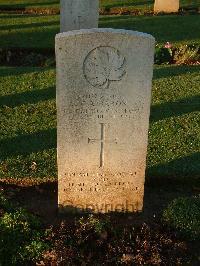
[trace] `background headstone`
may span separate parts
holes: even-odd
[[[56,40],[57,80],[58,155],[59,201],[60,211],[67,210],[70,206],[76,209],[91,209],[97,212],[104,212],[117,210],[121,211],[126,210],[133,211],[142,210],[143,200],[148,132],[150,104],[151,100],[151,84],[153,68],[154,38],[150,35],[131,31],[107,29],[90,29],[58,34]]]
[[[162,12],[169,13],[178,12],[179,10],[179,0],[155,0],[154,7],[154,12],[157,13]]]
[[[60,31],[63,32],[74,30],[92,28],[97,28],[98,26],[99,12],[99,0],[61,0],[60,5]]]

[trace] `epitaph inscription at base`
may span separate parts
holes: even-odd
[[[131,31],[107,29],[91,29],[58,34],[56,38],[57,84],[57,108],[58,130],[58,147],[59,205],[60,211],[75,210],[73,211],[85,210],[97,212],[120,211],[142,211],[143,201],[148,131],[151,96],[151,87],[154,46],[154,38],[146,34]]]

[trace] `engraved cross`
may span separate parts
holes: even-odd
[[[88,143],[91,143],[100,142],[101,146],[100,147],[100,167],[103,167],[104,165],[104,153],[105,143],[113,143],[118,144],[117,139],[111,140],[112,141],[107,141],[105,138],[105,125],[104,123],[100,123],[101,129],[100,127],[101,132],[100,139],[94,139],[88,138]]]

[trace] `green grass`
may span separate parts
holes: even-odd
[[[153,0],[145,0],[147,1],[139,0],[100,0],[100,5],[103,7],[109,8],[116,7],[125,7],[139,9],[148,9],[153,7]]]
[[[0,46],[5,48],[9,47],[32,48],[50,48],[54,49],[54,40],[55,36],[59,31],[59,16],[53,16],[31,15],[14,15],[8,14],[4,15],[0,14],[0,35],[1,41]]]
[[[59,1],[57,0],[0,0],[0,7],[25,8],[59,8]],[[128,7],[138,9],[146,9],[153,8],[153,5],[154,1],[152,0],[145,0],[147,1],[139,0],[100,0],[100,7],[105,7],[109,8],[116,7]],[[197,5],[195,6],[199,5],[199,0],[181,0],[180,2],[180,6]]]
[[[32,178],[57,178],[56,161],[56,117],[55,94],[55,68],[14,68],[0,67],[0,74],[0,156],[1,160],[0,165],[0,178],[14,177],[17,178],[23,177]],[[200,66],[195,66],[191,67],[185,66],[161,66],[156,68],[154,74],[152,107],[148,154],[148,171],[147,173],[150,178],[159,177],[163,178],[167,177],[171,177],[176,179],[192,181],[199,176],[199,170],[200,166],[198,161],[200,152],[199,129],[200,119],[198,111],[200,110],[199,99]]]
[[[13,177],[28,176],[26,177],[35,176],[39,177],[48,176],[56,176],[55,162],[56,158],[55,150],[56,146],[56,118],[55,95],[55,73],[54,69],[24,68],[1,68],[1,113],[0,118],[1,130],[1,140],[0,157],[3,161],[1,164],[0,177],[7,176]],[[37,163],[36,170],[32,170],[32,166],[35,161]]]
[[[0,0],[0,7],[4,7],[21,8],[54,8],[54,7],[58,8],[59,6],[59,1],[57,0]]]
[[[0,208],[1,212],[0,221],[0,232],[1,230],[0,239],[1,246],[0,253],[0,259],[1,265],[26,265],[30,264],[30,261],[35,261],[41,258],[42,254],[45,250],[49,249],[49,246],[45,240],[45,234],[47,235],[42,228],[42,224],[38,217],[33,215],[29,213],[24,209],[17,207],[10,203],[10,200],[4,197],[4,196],[1,190],[0,195]]]
[[[100,18],[99,26],[104,27],[121,28],[146,32],[151,34],[156,37],[157,42],[160,44],[169,41],[176,45],[195,43],[200,42],[199,26],[200,22],[200,15],[174,16],[167,15],[165,16],[136,16],[138,17],[130,16],[104,16]],[[50,48],[54,49],[54,42],[55,34],[59,32],[59,16],[57,15],[46,16],[38,15],[32,15],[0,14],[0,47],[6,48],[10,47],[31,48]]]
[[[100,23],[100,27],[104,27],[119,28],[139,31],[149,33],[153,35],[156,39],[159,44],[169,41],[176,45],[192,43],[196,43],[200,42],[199,26],[200,22],[200,16],[196,15],[192,16],[188,15],[189,16],[176,16],[167,15],[163,16],[140,16],[136,17],[130,16],[105,16],[101,18]],[[193,29],[191,32],[191,28]]]
[[[199,113],[200,109],[200,91],[199,87],[200,77],[200,67],[178,66],[167,66],[163,67],[157,67],[154,72],[153,93],[153,105],[151,111],[151,120],[149,144],[148,158],[149,172],[149,176],[156,176],[160,177],[165,176],[177,178],[183,178],[189,176],[191,179],[199,176],[200,162],[200,133],[199,129],[200,119]]]
[[[116,0],[100,0],[101,6],[104,7],[110,8],[115,7],[127,7],[131,8],[144,10],[147,9],[153,9],[154,1],[154,0]],[[200,1],[198,0],[180,0],[180,7],[193,6],[198,6],[200,5]]]
[[[131,7],[137,9],[144,9],[142,10],[149,9],[153,9],[154,1],[155,0],[100,0],[100,5],[103,7]],[[180,0],[180,7],[195,6],[200,6],[200,0]]]
[[[191,240],[199,239],[200,241],[200,197],[196,196],[198,197],[180,197],[176,199],[169,203],[166,209],[164,210],[163,215],[163,221],[169,226],[182,234],[182,236]]]

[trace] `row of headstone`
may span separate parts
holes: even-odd
[[[96,28],[98,27],[99,11],[99,0],[61,0],[60,4],[61,4],[60,27],[60,31],[63,32],[67,32],[67,31],[83,29]],[[156,13],[163,12],[169,13],[174,12],[178,12],[179,8],[179,0],[155,0],[154,8],[154,12]]]
[[[121,211],[142,211],[143,203],[146,160],[151,93],[151,84],[153,68],[154,38],[150,35],[132,31],[94,28],[92,29],[83,29],[61,33],[56,36],[57,92],[57,133],[58,182],[59,208],[61,213],[70,210],[78,211],[83,210],[98,212]],[[69,4],[69,14],[74,14],[75,18],[71,20],[63,30],[67,30],[81,27],[85,28],[97,24],[96,20],[98,11],[89,18],[93,11],[95,0],[87,1],[90,5],[81,5],[81,16],[77,16],[77,3],[84,0],[65,0],[65,7]],[[80,24],[86,20],[86,24]],[[77,17],[82,18],[77,21]]]

